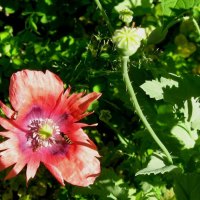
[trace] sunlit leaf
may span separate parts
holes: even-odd
[[[163,77],[161,77],[160,81],[157,80],[147,81],[143,84],[140,87],[144,90],[146,94],[150,96],[150,98],[156,98],[154,99],[159,100],[163,99],[163,88],[167,87],[167,86],[171,87],[173,86],[178,87],[178,82],[175,81],[171,79],[167,79]]]
[[[192,129],[196,129],[200,130],[200,105],[199,98],[190,97],[192,98],[190,99],[185,101],[184,104],[184,108],[181,110],[184,114],[185,119],[189,122],[191,123],[191,125]]]
[[[177,168],[178,167],[174,165],[170,165],[166,166],[166,165],[163,160],[163,159],[157,156],[153,155],[152,154],[151,159],[148,164],[147,167],[141,170],[136,173],[136,177],[137,175],[141,175],[160,174],[160,173],[163,174],[167,172],[169,172]]]
[[[180,142],[183,146],[183,147],[188,149],[193,148],[195,144],[195,140],[198,138],[197,131],[195,130],[191,130],[190,124],[189,124],[185,122],[186,123],[180,123],[172,128],[171,132]]]
[[[163,11],[163,15],[168,16],[170,16],[174,14],[173,10],[179,10],[183,9],[184,10],[192,8],[195,6],[199,5],[200,4],[200,0],[161,0],[161,4]]]

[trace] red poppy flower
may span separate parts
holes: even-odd
[[[9,91],[10,100],[13,110],[0,101],[0,106],[7,118],[0,117],[0,124],[6,131],[0,132],[0,135],[9,138],[0,144],[0,171],[14,165],[10,172],[6,175],[6,180],[16,176],[27,164],[26,177],[27,182],[34,177],[41,162],[49,170],[63,186],[65,181],[78,186],[87,186],[93,183],[95,179],[100,173],[100,164],[98,159],[99,155],[94,144],[84,132],[82,128],[88,125],[77,122],[84,117],[90,114],[85,112],[91,102],[99,98],[101,94],[93,92],[84,96],[84,93],[75,93],[69,96],[70,88],[64,91],[63,83],[59,77],[49,71],[44,72],[38,71],[25,70],[12,74]]]

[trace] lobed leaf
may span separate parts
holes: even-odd
[[[171,89],[172,86],[178,87],[178,82],[175,81],[171,79],[166,79],[168,78],[161,77],[160,81],[157,80],[147,81],[143,84],[140,87],[144,90],[146,94],[150,96],[150,98],[155,98],[156,100],[160,100],[164,98],[163,95],[164,91],[163,93],[163,88],[167,87],[168,85]]]
[[[171,132],[180,142],[184,147],[184,148],[189,149],[194,147],[196,139],[198,138],[197,131],[195,130],[191,130],[190,124],[186,122],[184,123],[180,123],[172,128]]]
[[[156,175],[157,174],[161,174],[159,173],[163,174],[167,172],[169,172],[177,168],[177,166],[173,165],[166,166],[162,158],[158,157],[159,156],[152,155],[151,158],[150,162],[148,163],[147,167],[141,170],[136,173],[136,177],[138,175],[148,175],[152,174]]]

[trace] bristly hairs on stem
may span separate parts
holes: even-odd
[[[106,13],[101,4],[99,0],[95,0],[95,2],[97,5],[103,16],[103,17],[105,20],[107,24],[109,30],[111,34],[112,36],[114,31],[112,30],[114,30]]]
[[[131,97],[131,101],[133,105],[134,109],[135,107],[136,112],[140,118],[146,128],[154,140],[162,150],[165,154],[169,162],[170,163],[172,164],[173,162],[170,154],[167,149],[157,136],[149,123],[146,118],[142,111],[142,110],[139,104],[134,90],[131,83],[128,73],[128,68],[129,56],[123,56],[122,59],[122,70],[123,78],[125,82],[126,87],[128,90],[129,94]]]

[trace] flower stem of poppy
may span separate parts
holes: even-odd
[[[148,131],[154,140],[162,150],[166,156],[168,160],[172,165],[173,162],[171,156],[167,149],[157,136],[156,134],[147,120],[144,114],[143,113],[141,108],[139,104],[134,90],[131,83],[128,72],[128,68],[129,56],[123,56],[122,59],[122,68],[123,78],[127,89],[131,98],[132,104],[141,120]]]
[[[95,2],[97,5],[102,14],[102,15],[106,22],[108,26],[109,32],[110,30],[111,36],[113,33],[113,28],[107,15],[101,4],[99,0],[95,0]]]
[[[200,28],[195,18],[193,17],[192,16],[192,20],[195,27],[200,37]]]

